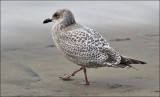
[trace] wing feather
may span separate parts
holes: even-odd
[[[65,53],[68,58],[69,59],[74,62],[80,65],[84,65],[87,67],[96,67],[117,65],[120,61],[120,57],[118,53],[111,48],[106,40],[98,33],[92,29],[88,28],[83,26],[83,27],[78,28],[73,30],[61,33],[60,43],[61,47]]]

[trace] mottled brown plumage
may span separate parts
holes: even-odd
[[[81,66],[81,68],[73,73],[64,77],[60,77],[63,79],[67,79],[74,75],[77,72],[81,70],[83,70],[85,74],[86,82],[85,84],[89,84],[86,73],[86,71],[85,67],[92,68],[103,67],[107,66],[110,67],[118,67],[122,68],[129,67],[133,67],[129,64],[146,64],[146,62],[141,61],[125,57],[126,56],[121,55],[117,52],[111,47],[110,47],[108,43],[99,33],[94,30],[87,27],[81,25],[77,23],[76,22],[73,15],[70,10],[66,9],[58,9],[53,15],[50,19],[47,19],[43,22],[46,23],[51,22],[51,21],[55,23],[52,30],[52,35],[56,45],[59,50],[67,59],[80,66]]]

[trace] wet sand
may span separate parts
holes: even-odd
[[[122,69],[103,67],[104,68],[93,69],[91,68],[87,69],[88,78],[91,84],[87,86],[73,84],[75,83],[84,81],[84,76],[82,71],[77,74],[68,81],[63,81],[58,78],[79,68],[79,66],[72,63],[65,59],[58,51],[52,39],[50,31],[53,24],[43,25],[42,22],[47,16],[39,17],[37,22],[31,19],[27,22],[22,25],[5,24],[5,19],[8,18],[3,16],[7,15],[4,13],[2,16],[2,27],[1,62],[1,95],[4,96],[159,96],[160,91],[159,90],[159,27],[158,20],[150,24],[140,23],[126,22],[132,24],[126,25],[116,24],[112,23],[111,25],[104,24],[100,21],[93,25],[93,23],[89,24],[82,21],[82,25],[83,24],[94,29],[104,36],[112,47],[121,54],[130,57],[141,60],[145,61],[149,64],[143,65],[134,64],[138,71],[131,69]],[[5,9],[5,4],[2,3],[2,14]],[[10,30],[5,28],[10,25]],[[7,32],[12,34],[5,35]],[[92,22],[96,22],[96,20],[92,20]],[[83,14],[83,11],[79,12]],[[158,19],[157,17],[152,19]],[[89,19],[85,20],[89,22]],[[33,25],[38,24],[40,25]]]

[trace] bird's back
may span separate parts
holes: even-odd
[[[132,67],[130,64],[146,64],[146,62],[141,61],[126,57],[117,53],[112,47],[110,47],[106,40],[97,32],[92,29],[88,28],[89,27],[82,26],[79,24],[77,24],[71,11],[67,9],[58,9],[52,16],[51,18],[46,19],[43,23],[53,22],[55,23],[52,31],[52,34],[54,38],[55,43],[57,47],[64,56],[71,61],[81,66],[86,67],[101,67],[105,66],[118,67],[123,68],[127,66]]]
[[[62,54],[68,59],[73,62],[81,66],[90,67],[98,67],[109,66],[113,66],[117,65],[120,61],[120,57],[119,54],[112,49],[104,38],[98,33],[92,29],[86,27],[79,24],[75,24],[70,26],[69,27],[64,29],[59,32],[58,36],[56,36],[58,41],[57,40],[57,45]]]

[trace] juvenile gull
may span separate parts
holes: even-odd
[[[103,37],[99,33],[92,29],[81,25],[77,23],[76,22],[73,15],[70,10],[66,9],[58,9],[52,16],[52,17],[45,20],[44,21],[43,23],[54,22],[54,25],[52,31],[52,36],[55,43],[60,52],[69,60],[74,63],[80,66],[81,66],[80,69],[77,70],[72,73],[60,78],[64,80],[66,80],[73,76],[78,72],[82,70],[83,70],[85,78],[85,85],[89,85],[86,72],[86,67],[89,68],[105,67],[105,66],[109,67],[113,67],[117,68],[117,67],[121,68],[130,67],[134,67],[130,64],[146,64],[146,62],[141,61],[126,57],[126,56],[121,55],[113,49]]]

